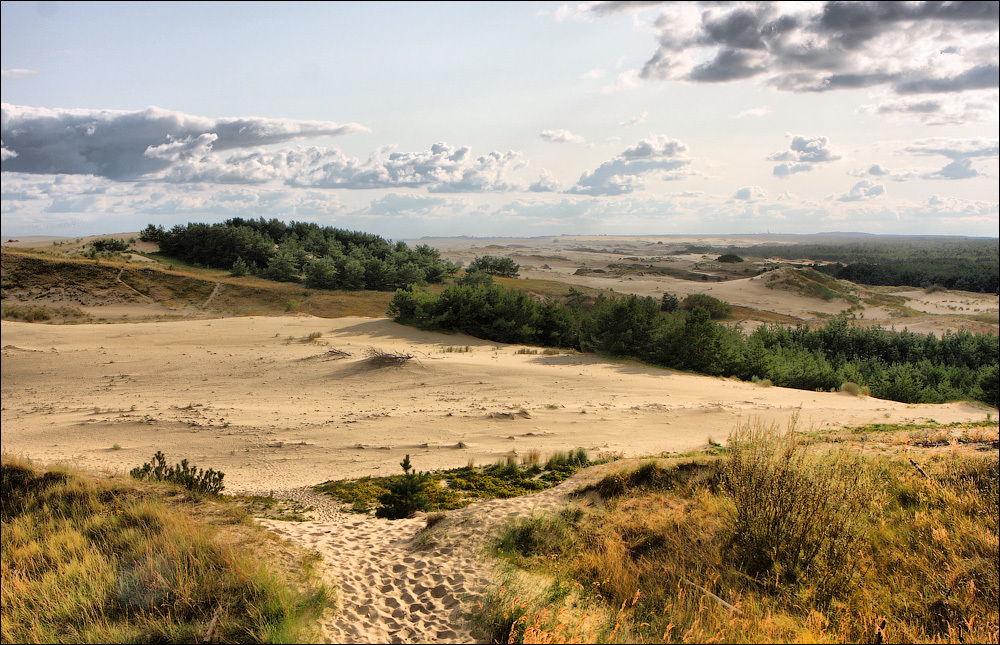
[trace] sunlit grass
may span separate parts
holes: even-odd
[[[628,642],[875,642],[998,642],[998,612],[998,455],[967,450],[932,453],[902,452],[890,458],[803,445],[796,435],[748,423],[732,435],[725,455],[653,460],[633,471],[608,476],[583,495],[579,506],[559,514],[539,516],[512,524],[492,549],[518,572],[496,587],[478,614],[495,642],[565,642],[571,639]],[[582,625],[578,617],[586,608],[603,623]],[[911,465],[910,458],[916,456],[928,478]],[[567,589],[576,599],[566,605]]]
[[[327,591],[305,572],[306,563],[296,571],[273,566],[275,544],[246,521],[246,515],[211,500],[194,498],[172,486],[96,477],[63,469],[37,470],[30,462],[2,457],[3,500],[0,602],[3,642],[199,642],[210,639],[227,642],[296,642],[311,635],[312,623],[327,604]],[[281,573],[268,571],[269,563]]]

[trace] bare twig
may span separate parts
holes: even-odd
[[[412,353],[390,352],[374,347],[368,347],[364,352],[367,359],[370,364],[376,367],[395,366],[401,366],[415,357]]]
[[[721,604],[726,608],[739,615],[743,613],[736,607],[704,588],[686,579],[682,578],[682,581],[687,584],[698,589]]]
[[[929,475],[911,458],[909,460],[910,462],[925,478],[930,479]]]
[[[887,624],[887,619],[883,618],[880,624],[877,628],[874,640],[873,641],[874,645],[882,645],[885,641],[885,634],[884,630]]]

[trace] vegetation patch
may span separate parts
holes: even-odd
[[[216,502],[195,501],[172,486],[93,477],[64,470],[39,470],[29,462],[2,457],[2,547],[0,551],[2,622],[0,633],[3,642],[299,642],[307,636],[328,602],[328,593],[304,563],[279,575],[267,570],[278,567],[277,546],[245,521],[246,516]]]
[[[151,461],[130,471],[130,476],[138,480],[168,482],[176,484],[192,492],[199,493],[219,494],[223,489],[224,473],[210,468],[207,471],[189,464],[187,459],[182,459],[179,463],[168,467],[164,454],[157,450]]]
[[[809,390],[836,391],[847,381],[869,389],[872,396],[910,403],[935,403],[972,398],[994,406],[998,405],[998,339],[996,334],[960,332],[936,336],[852,326],[844,317],[833,319],[824,327],[765,325],[748,334],[712,321],[728,309],[726,304],[702,293],[687,296],[675,312],[664,311],[664,302],[650,297],[597,295],[591,304],[580,299],[564,302],[496,284],[475,286],[453,285],[436,294],[415,287],[395,292],[388,313],[398,322],[432,330],[455,330],[488,340],[532,346],[565,347],[716,376],[735,376],[745,381],[766,380],[778,386]],[[809,282],[825,288],[821,281]]]
[[[581,448],[564,453],[557,453],[543,466],[537,463],[518,465],[511,460],[503,460],[495,464],[480,467],[468,466],[460,468],[422,473],[410,472],[410,468],[404,468],[404,475],[377,477],[368,476],[350,480],[333,480],[314,486],[315,490],[328,494],[346,505],[354,512],[365,513],[394,505],[393,492],[399,497],[422,495],[426,501],[420,503],[420,511],[440,511],[461,508],[473,502],[488,499],[515,497],[544,490],[561,482],[581,468],[596,462],[591,462],[585,450]]]
[[[589,641],[596,633],[605,642],[974,642],[993,642],[1000,624],[995,608],[1000,600],[997,539],[999,461],[997,454],[951,453],[918,456],[923,473],[912,466],[909,452],[885,458],[808,445],[793,428],[786,432],[749,423],[732,433],[725,455],[656,460],[630,473],[612,474],[587,491],[604,501],[512,523],[492,548],[522,577],[510,575],[492,590],[480,614],[497,642],[537,642],[537,628],[558,636],[541,642]],[[600,621],[580,627],[563,602],[569,593],[577,594],[574,604]],[[528,570],[536,577],[535,587],[525,577]]]

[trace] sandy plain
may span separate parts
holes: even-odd
[[[135,323],[54,325],[2,321],[2,450],[46,463],[65,462],[97,471],[126,472],[161,449],[171,462],[186,457],[197,465],[225,471],[227,492],[258,493],[301,500],[316,506],[312,522],[261,521],[270,530],[325,556],[325,575],[339,587],[339,610],[323,619],[323,637],[330,642],[468,642],[476,637],[465,613],[494,575],[481,550],[492,532],[510,518],[554,509],[566,503],[568,492],[596,474],[583,472],[560,486],[532,496],[476,504],[450,514],[427,540],[422,518],[392,522],[344,513],[308,488],[329,479],[399,473],[399,462],[407,453],[420,471],[485,463],[535,450],[543,455],[582,446],[594,457],[603,453],[634,457],[688,451],[725,438],[738,424],[755,419],[784,425],[797,417],[799,429],[825,429],[870,423],[961,422],[985,419],[989,410],[976,404],[912,405],[846,394],[795,390],[683,373],[574,353],[517,353],[523,346],[499,344],[462,335],[424,332],[381,318],[227,317]],[[663,292],[706,291],[731,302],[810,319],[813,312],[845,307],[770,289],[752,278],[707,284],[641,276],[632,278],[573,276],[576,268],[595,259],[564,252],[565,260],[537,258],[521,275],[605,288],[614,281],[616,291],[657,296]],[[995,308],[996,296],[911,293],[926,313],[954,311],[951,307]],[[374,368],[364,355],[369,347],[413,355],[403,366]],[[502,246],[469,248],[467,240],[463,248],[441,248],[445,256],[466,261]],[[522,252],[523,257],[558,254],[540,248]]]

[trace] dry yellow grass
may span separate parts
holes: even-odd
[[[29,462],[4,456],[2,462],[3,496],[0,602],[3,642],[190,642],[208,640],[251,642],[295,642],[310,635],[311,624],[327,604],[327,592],[309,573],[312,561],[276,544],[238,511],[206,498],[194,498],[174,487],[98,477],[61,468],[52,470],[37,469]]]
[[[633,472],[607,477],[588,493],[597,502],[557,516],[537,517],[509,527],[496,549],[516,567],[552,576],[540,591],[511,577],[484,609],[482,619],[498,642],[548,642],[545,638],[642,642],[871,642],[881,633],[886,642],[997,642],[998,633],[998,455],[965,450],[921,457],[925,477],[909,463],[912,451],[886,458],[807,449],[790,436],[745,426],[731,438],[728,455],[653,461]],[[564,610],[567,586],[582,596],[572,603],[604,612],[601,625],[582,628],[567,619]]]

